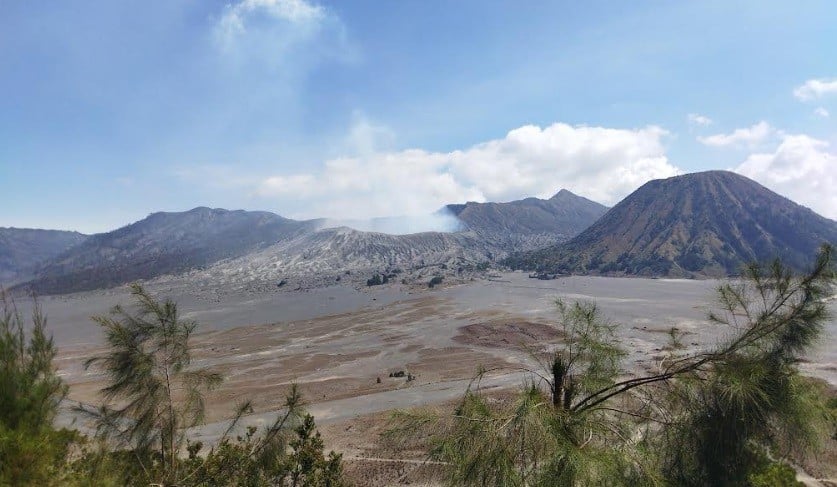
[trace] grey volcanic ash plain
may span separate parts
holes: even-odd
[[[200,290],[155,283],[148,285],[153,293],[178,300],[184,317],[200,322],[193,365],[222,372],[228,379],[210,400],[210,422],[224,417],[242,397],[254,398],[257,414],[278,410],[287,387],[293,382],[302,386],[319,423],[340,422],[361,416],[393,409],[443,403],[460,397],[480,366],[490,369],[484,384],[499,389],[518,387],[528,376],[524,370],[537,368],[531,353],[561,344],[554,303],[555,299],[595,301],[614,324],[628,354],[623,363],[629,371],[652,370],[665,355],[672,326],[684,333],[682,341],[691,351],[712,345],[734,331],[708,322],[707,316],[714,303],[714,291],[721,280],[638,279],[574,276],[550,280],[532,279],[522,272],[506,272],[456,285],[431,289],[395,283],[363,289],[347,284],[293,292],[229,293],[211,301],[201,298]],[[41,300],[59,348],[58,366],[65,380],[71,385],[70,400],[95,404],[102,377],[81,368],[82,359],[97,352],[101,343],[100,329],[88,317],[106,313],[111,305],[130,302],[126,287],[104,291],[45,297]],[[837,323],[830,322],[822,348],[802,367],[808,373],[837,385],[837,352],[826,345],[837,339]],[[414,376],[414,381],[388,375],[399,370]],[[203,434],[212,437],[212,425]]]

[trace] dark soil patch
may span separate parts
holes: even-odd
[[[459,328],[459,334],[452,339],[457,342],[464,344],[495,348],[516,348],[520,349],[536,347],[545,343],[558,341],[564,336],[563,332],[552,326],[540,323],[526,322],[513,322],[511,323],[480,323],[468,325]]]

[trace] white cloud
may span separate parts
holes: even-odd
[[[811,79],[794,89],[793,93],[796,98],[802,101],[808,101],[819,98],[829,94],[837,94],[837,79]]]
[[[375,152],[328,160],[320,171],[278,175],[263,179],[256,189],[256,195],[274,200],[283,208],[292,203],[305,208],[293,215],[299,217],[329,216],[335,218],[365,218],[390,215],[416,215],[429,213],[448,203],[471,201],[505,201],[530,196],[549,197],[562,187],[605,204],[613,204],[648,180],[676,175],[681,171],[668,162],[663,144],[667,131],[654,126],[634,130],[579,126],[556,123],[545,128],[529,125],[512,130],[504,137],[450,152],[433,152],[417,149],[388,152]]]
[[[828,110],[827,110],[823,107],[818,107],[814,110],[814,114],[822,118],[829,118],[830,114]]]
[[[300,66],[312,66],[327,60],[349,63],[356,61],[360,54],[350,41],[345,26],[337,15],[324,7],[306,0],[241,0],[227,5],[214,26],[214,39],[225,63],[229,66],[248,73],[265,70],[288,77]]]
[[[754,147],[767,140],[775,131],[766,121],[761,121],[750,127],[735,129],[731,134],[719,134],[702,137],[697,137],[698,141],[706,145],[716,147],[743,146]]]
[[[395,139],[395,133],[387,126],[373,122],[361,112],[355,111],[353,114],[352,124],[345,140],[345,146],[355,154],[369,154],[386,149],[394,143]]]
[[[299,24],[317,22],[324,18],[325,12],[321,6],[311,4],[303,0],[243,0],[234,4],[228,4],[223,15],[217,25],[217,33],[224,42],[231,42],[234,37],[243,34],[247,31],[247,23],[255,17],[262,15],[278,20],[282,20],[292,23]]]
[[[812,209],[829,218],[837,219],[837,179],[837,155],[830,148],[828,142],[805,135],[784,135],[780,144],[775,151],[768,153],[757,153],[751,155],[734,170],[759,182],[785,196]]]
[[[711,125],[713,122],[713,120],[706,116],[695,113],[690,113],[687,117],[690,124],[694,125],[705,126]]]

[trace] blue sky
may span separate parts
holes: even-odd
[[[107,231],[158,211],[204,206],[271,210],[286,216],[355,218],[432,212],[444,203],[471,200],[508,200],[532,195],[547,197],[562,187],[611,205],[648,179],[707,169],[733,169],[830,217],[837,218],[837,60],[837,11],[831,2],[616,1],[507,3],[491,2],[257,0],[209,1],[35,2],[0,0],[0,226],[74,229],[86,232]]]

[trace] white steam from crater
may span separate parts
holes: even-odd
[[[348,227],[360,231],[382,233],[394,235],[402,235],[426,232],[454,232],[464,230],[464,226],[459,219],[448,210],[444,208],[435,213],[422,215],[410,215],[372,218],[368,219],[334,219],[330,218],[324,219],[321,228]]]
[[[673,176],[682,172],[668,161],[663,141],[669,132],[653,125],[638,129],[617,129],[556,123],[543,128],[529,124],[510,131],[503,138],[486,141],[462,150],[435,152],[418,149],[391,151],[375,150],[374,144],[354,156],[331,159],[315,170],[288,174],[276,174],[262,179],[255,187],[254,194],[272,202],[272,206],[285,209],[295,218],[330,217],[332,226],[343,224],[358,229],[396,233],[451,229],[451,219],[429,214],[447,204],[471,201],[508,201],[533,196],[547,199],[561,187],[607,205],[612,205],[648,180]],[[394,218],[375,218],[385,215],[406,215]]]

